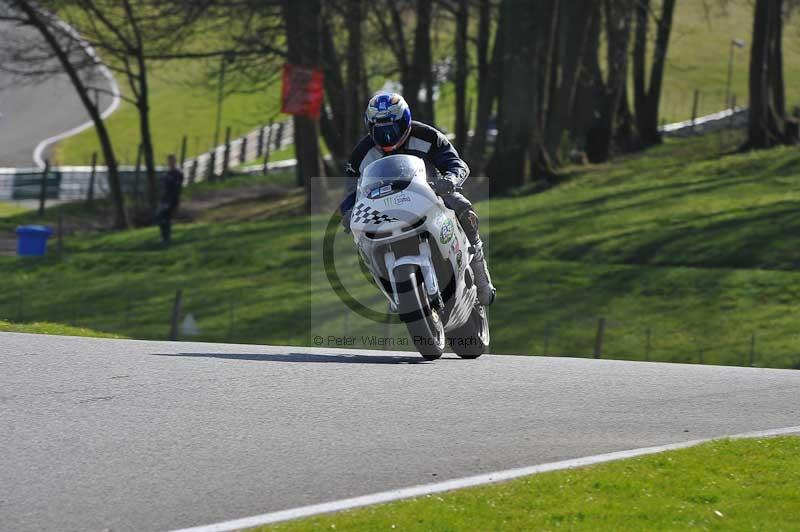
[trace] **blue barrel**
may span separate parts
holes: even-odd
[[[17,255],[22,256],[45,256],[47,241],[53,232],[49,227],[37,225],[28,225],[26,226],[21,226],[16,229],[17,239]]]

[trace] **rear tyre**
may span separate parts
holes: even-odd
[[[481,356],[487,350],[489,343],[489,336],[488,319],[485,308],[477,303],[471,313],[470,317],[464,325],[448,333],[448,344],[457,355],[463,359],[475,359]]]
[[[441,357],[444,351],[446,343],[443,323],[437,311],[430,306],[421,277],[416,266],[412,265],[402,265],[395,269],[395,279],[398,292],[400,320],[405,323],[415,347],[420,354],[427,360],[435,360]]]

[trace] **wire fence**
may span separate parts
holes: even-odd
[[[266,275],[249,278],[237,288],[223,290],[212,277],[193,280],[189,288],[176,288],[173,283],[133,277],[122,287],[109,288],[90,284],[78,294],[62,290],[62,280],[31,277],[4,290],[0,305],[0,319],[18,323],[52,322],[140,339],[198,341],[404,351],[413,351],[404,325],[394,316],[384,323],[366,320],[351,312],[341,312],[333,301],[314,301],[314,309],[308,294],[294,294],[291,302],[279,301]],[[703,330],[664,325],[656,326],[609,317],[577,316],[553,322],[543,322],[536,314],[526,317],[533,325],[493,317],[489,312],[493,332],[491,353],[739,366],[800,369],[800,352],[797,335],[758,322],[748,327],[706,325]],[[326,319],[320,319],[319,307],[328,305],[331,309]],[[311,293],[320,291],[317,286],[296,287]]]
[[[800,369],[800,348],[796,348],[798,338],[790,332],[769,328],[768,324],[752,323],[749,328],[707,325],[702,329],[667,325],[656,326],[604,317],[578,317],[541,325],[530,332],[534,340],[530,344],[536,354],[555,356],[573,356],[658,362],[668,362],[759,367],[774,367]]]

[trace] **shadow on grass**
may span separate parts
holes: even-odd
[[[327,355],[303,353],[277,354],[233,353],[155,353],[151,355],[158,356],[200,358],[215,358],[233,360],[302,363],[334,363],[357,364],[417,364],[427,362],[420,357],[416,356],[363,355],[349,354],[333,354]]]

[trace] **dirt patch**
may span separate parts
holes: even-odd
[[[291,188],[271,183],[262,183],[226,188],[218,188],[199,191],[186,189],[175,218],[178,223],[262,220],[277,217],[285,217],[303,214],[304,201],[302,189]],[[108,200],[98,200],[92,209],[75,202],[49,209],[45,220],[38,219],[34,210],[12,217],[0,232],[0,255],[16,255],[16,234],[11,226],[33,223],[47,225],[56,231],[58,216],[61,216],[63,235],[71,235],[77,233],[99,233],[113,230],[112,224],[113,212]],[[129,217],[135,227],[152,226],[153,215],[148,208],[136,208],[128,202],[127,206]]]
[[[209,190],[196,193],[191,193],[190,197],[182,199],[176,218],[181,221],[204,221],[209,219],[209,214],[214,219],[213,211],[220,210],[229,211],[229,207],[242,204],[263,203],[263,208],[269,208],[269,205],[285,199],[293,195],[296,191],[274,184],[266,183],[226,189]],[[237,216],[236,219],[243,219]]]
[[[17,242],[16,235],[13,231],[2,231],[0,234],[0,256],[12,256],[16,254],[16,246]]]

